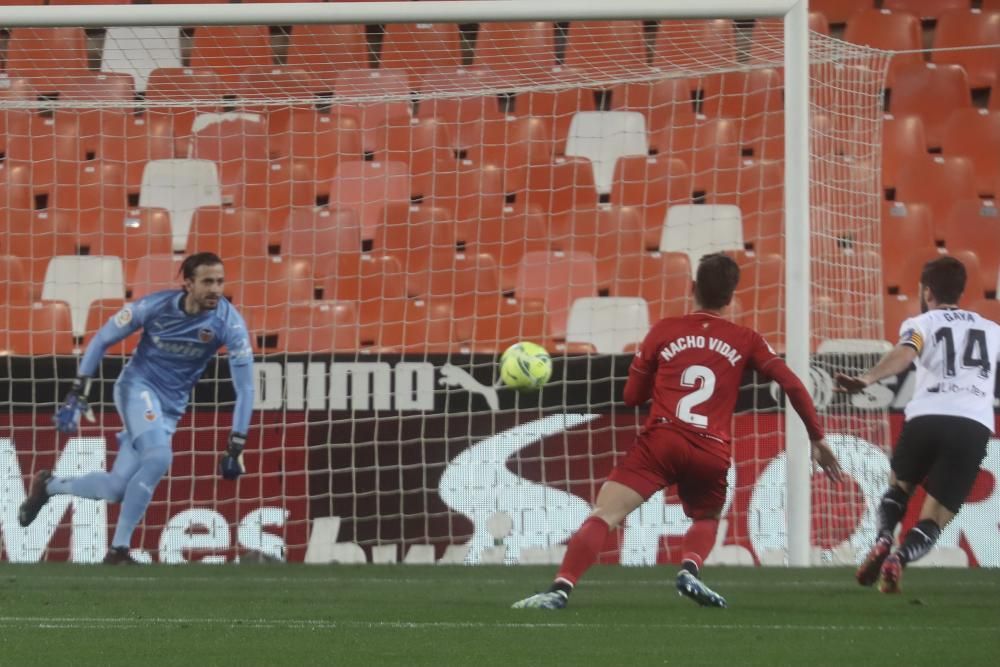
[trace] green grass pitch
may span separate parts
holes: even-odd
[[[913,667],[1000,665],[1000,570],[907,570],[902,595],[886,596],[858,587],[847,569],[709,568],[705,581],[729,599],[730,609],[702,609],[675,594],[672,567],[646,568],[595,567],[581,583],[567,610],[510,610],[513,601],[547,586],[553,567],[339,566],[266,565],[115,568],[46,564],[0,566],[0,666],[211,666],[404,665],[497,667],[695,665],[829,665]]]

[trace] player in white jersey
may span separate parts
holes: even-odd
[[[905,409],[905,422],[892,458],[889,488],[881,500],[878,516],[878,538],[856,575],[858,582],[868,587],[877,581],[883,593],[899,593],[903,567],[928,553],[947,524],[955,517],[971,490],[995,425],[994,409],[995,364],[1000,353],[1000,325],[957,305],[966,284],[966,269],[960,261],[946,255],[925,264],[920,279],[921,315],[907,319],[901,326],[899,343],[871,370],[855,378],[838,373],[836,379],[841,391],[856,393],[883,378],[899,374],[916,362],[916,389]],[[892,550],[894,530],[904,515],[909,498],[919,483],[927,492],[917,524],[907,532],[896,549]]]

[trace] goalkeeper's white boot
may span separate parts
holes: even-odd
[[[513,609],[544,609],[549,610],[562,609],[566,607],[568,603],[568,595],[561,591],[549,591],[536,594],[516,602],[512,606]]]
[[[713,591],[702,582],[697,577],[686,570],[682,570],[677,576],[676,585],[679,595],[690,598],[701,606],[707,606],[723,608],[727,607],[726,600],[720,595]]]

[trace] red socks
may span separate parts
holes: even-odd
[[[696,519],[684,536],[682,544],[682,561],[692,561],[700,571],[715,542],[719,523],[718,519]]]
[[[610,530],[608,523],[599,517],[591,516],[583,523],[578,531],[573,535],[568,544],[568,548],[556,577],[575,585],[579,579],[596,561]]]

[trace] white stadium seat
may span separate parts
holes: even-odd
[[[180,44],[180,29],[176,27],[112,27],[107,29],[103,47],[102,60],[102,71],[107,72],[127,73],[133,75],[137,92],[144,92],[150,73],[157,68],[178,68],[182,66]]]
[[[565,155],[585,157],[591,161],[594,174],[594,180],[599,194],[607,194],[611,192],[615,165],[619,157],[630,155],[648,155],[648,146],[645,119],[640,112],[614,111],[585,111],[576,113],[572,119],[566,144]]]
[[[181,159],[151,160],[144,168],[139,200],[139,207],[166,209],[170,214],[174,251],[185,250],[192,217],[196,209],[203,206],[221,206],[223,202],[217,168],[213,162],[205,160]]]
[[[46,269],[42,293],[42,300],[57,300],[67,302],[70,306],[73,335],[81,338],[86,332],[87,316],[91,303],[100,299],[111,298],[125,298],[125,287],[122,260],[117,256],[56,256],[51,259]]]
[[[744,250],[742,219],[739,207],[734,205],[677,205],[669,208],[662,231],[659,248],[660,252],[683,252],[689,255],[693,277],[696,273],[699,259],[705,254],[733,250]]]
[[[566,337],[567,342],[584,342],[593,344],[598,353],[607,354],[620,354],[628,345],[641,342],[650,329],[649,307],[645,300],[637,297],[587,297],[576,299],[571,306],[567,324]]]

